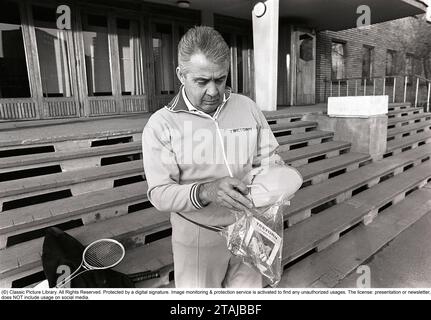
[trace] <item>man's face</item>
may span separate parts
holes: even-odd
[[[210,114],[216,111],[217,107],[222,103],[225,90],[227,76],[229,71],[229,64],[221,65],[215,64],[209,60],[206,56],[201,53],[194,53],[187,65],[186,73],[182,73],[178,67],[177,72],[178,77],[184,86],[187,97],[196,108],[206,113]]]

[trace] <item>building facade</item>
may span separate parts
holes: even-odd
[[[0,3],[0,121],[87,117],[94,117],[155,111],[171,100],[179,86],[175,71],[177,63],[177,45],[181,37],[191,26],[203,24],[214,26],[223,36],[231,48],[231,71],[227,84],[235,91],[256,99],[255,76],[255,65],[261,63],[254,58],[253,37],[256,31],[251,19],[252,3],[238,2],[236,8],[221,0],[219,11],[213,1],[202,1],[204,7],[179,8],[173,0],[172,5],[137,0],[117,1],[73,1],[5,0]],[[277,33],[276,91],[277,105],[308,105],[325,101],[328,80],[352,77],[367,77],[399,72],[394,61],[400,61],[401,51],[391,37],[397,33],[395,22],[383,23],[365,30],[352,29],[344,31],[318,31],[329,27],[338,30],[354,24],[355,0],[348,9],[351,16],[347,23],[341,19],[335,27],[333,19],[317,21],[319,6],[324,10],[324,2],[316,0],[315,8],[298,19],[287,15],[295,10],[304,11],[297,0],[285,0],[279,4],[280,18]],[[416,68],[415,51],[410,51],[405,57],[408,72],[430,75]],[[423,12],[417,5],[407,7],[406,1],[399,1],[400,8],[409,8],[401,16]],[[375,8],[380,20],[389,20],[398,15],[386,16]],[[70,14],[70,29],[65,22]],[[59,8],[65,4],[70,11]]]

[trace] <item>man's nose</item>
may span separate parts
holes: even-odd
[[[213,97],[217,95],[218,95],[218,90],[216,84],[212,81],[211,80],[208,84],[206,92],[206,94]]]

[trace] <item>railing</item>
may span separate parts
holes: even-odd
[[[326,102],[328,97],[370,95],[389,95],[389,102],[409,102],[416,107],[423,107],[428,113],[430,110],[431,80],[418,76],[413,76],[399,75],[397,76],[388,76],[364,78],[350,78],[331,80],[326,80],[325,97]]]

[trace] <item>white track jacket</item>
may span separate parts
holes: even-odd
[[[264,116],[254,101],[244,96],[232,93],[227,88],[224,101],[219,107],[213,116],[197,110],[190,111],[183,98],[181,87],[177,96],[166,106],[153,114],[144,128],[142,136],[143,162],[148,188],[147,194],[150,201],[157,210],[167,212],[177,212],[198,223],[211,226],[226,226],[235,222],[235,216],[226,208],[218,206],[212,203],[204,207],[200,203],[196,188],[198,184],[227,176],[231,176],[240,179],[254,167],[258,166],[264,161],[274,161],[280,159],[275,153],[279,145],[270,128]]]

